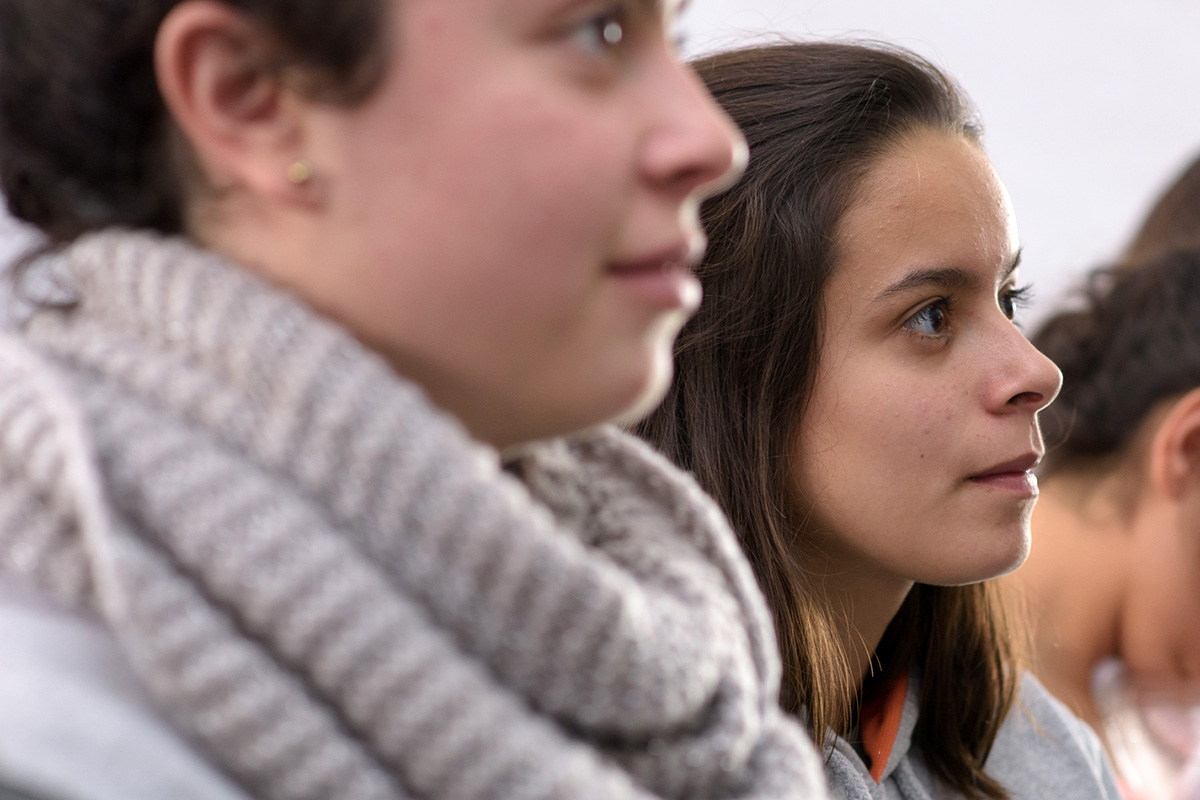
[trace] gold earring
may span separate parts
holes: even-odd
[[[314,172],[314,168],[310,161],[303,159],[299,159],[290,164],[287,169],[287,179],[295,185],[300,186],[306,184],[313,178]]]

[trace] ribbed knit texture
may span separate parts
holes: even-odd
[[[115,231],[88,236],[40,268],[69,273],[78,301],[71,310],[42,310],[0,345],[0,570],[31,579],[58,599],[101,614],[163,710],[256,796],[281,800],[420,798],[823,798],[813,748],[775,706],[779,667],[769,616],[731,533],[715,507],[690,480],[633,439],[611,429],[531,447],[510,470],[349,335],[244,271],[181,240]]]

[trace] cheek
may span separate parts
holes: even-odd
[[[484,176],[497,172],[506,176],[499,189],[515,194],[523,189],[532,190],[535,197],[556,196],[559,207],[575,202],[574,193],[592,185],[624,180],[630,169],[634,123],[629,114],[577,90],[557,90],[532,82],[524,87],[513,88],[503,83],[475,93],[468,111],[455,113],[461,123],[454,123],[472,142],[464,146],[466,172]],[[514,175],[519,181],[515,190],[510,180]]]
[[[530,218],[559,223],[579,218],[570,211],[590,209],[615,181],[624,181],[629,172],[632,133],[629,117],[579,91],[550,84],[524,62],[496,66],[490,79],[476,71],[456,70],[453,80],[444,78],[438,96],[429,96],[428,87],[407,85],[369,120],[347,155],[358,160],[381,151],[380,142],[392,142],[385,160],[370,167],[403,191],[415,192],[430,216],[456,220],[472,209],[489,208],[496,223],[515,217],[523,209]],[[555,230],[544,224],[543,233]]]
[[[431,147],[453,147],[456,158],[407,164],[401,169],[413,178],[405,183],[425,187],[415,192],[400,185],[395,222],[377,219],[386,209],[368,211],[377,217],[375,228],[386,232],[380,248],[413,255],[417,262],[435,261],[436,282],[458,284],[458,301],[487,315],[515,320],[512,315],[529,308],[566,317],[580,310],[575,306],[596,279],[601,262],[617,257],[618,240],[630,200],[626,174],[614,153],[621,145],[610,140],[596,144],[594,132],[571,129],[555,115],[531,113],[518,119],[498,119],[496,125],[467,131],[451,130],[459,141],[431,143]],[[401,219],[407,223],[403,231],[395,223]],[[406,195],[416,195],[416,208]]]
[[[625,147],[626,131],[607,137],[602,135],[605,126],[581,127],[578,120],[564,120],[561,114],[548,114],[515,121],[490,133],[475,154],[474,163],[464,162],[453,177],[459,188],[443,194],[449,216],[470,214],[463,224],[476,227],[465,238],[474,240],[480,258],[490,258],[510,266],[509,279],[553,292],[555,286],[572,286],[593,277],[578,271],[580,259],[615,258],[633,198],[630,148]]]
[[[886,466],[897,478],[914,479],[913,470],[928,470],[942,463],[962,434],[959,428],[959,409],[948,401],[952,398],[917,381],[895,380],[897,376],[880,370],[877,375],[888,375],[892,380],[883,381],[874,375],[858,382],[856,396],[861,399],[846,402],[839,414],[839,426],[845,435],[854,439],[864,460],[858,467],[869,469],[872,461],[881,466]]]
[[[889,530],[899,517],[927,516],[931,507],[930,488],[936,485],[930,476],[948,444],[945,408],[926,397],[922,388],[882,379],[894,377],[895,372],[867,366],[863,370],[820,378],[802,430],[799,480],[804,496],[814,503],[823,525],[838,530]]]
[[[873,485],[872,494],[891,493],[893,497],[916,490],[927,497],[937,471],[955,467],[963,438],[972,434],[963,428],[969,400],[954,370],[935,370],[912,364],[907,355],[889,347],[845,343],[836,330],[830,337],[830,364],[818,373],[802,436],[806,462],[815,466],[805,474],[807,488],[814,492],[822,485],[837,490],[839,486],[852,486],[860,492],[864,483]]]

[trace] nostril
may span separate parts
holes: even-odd
[[[1030,391],[1025,391],[1014,395],[1008,402],[1009,405],[1017,406],[1028,405],[1039,405],[1043,403],[1044,397],[1041,393]]]

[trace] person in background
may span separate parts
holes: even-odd
[[[636,429],[722,503],[772,604],[784,659],[784,706],[805,721],[827,758],[826,771],[834,793],[851,800],[878,798],[1116,798],[1116,787],[1095,735],[1023,671],[1016,633],[993,578],[1017,567],[1027,555],[1042,443],[1037,416],[1059,392],[1060,374],[1012,322],[1024,292],[1018,277],[1019,243],[1009,196],[980,145],[980,127],[964,95],[943,72],[907,51],[881,45],[809,42],[749,48],[700,60],[696,69],[750,142],[750,166],[741,180],[701,209],[712,245],[698,270],[706,299],[676,344],[676,378],[664,403]]]
[[[1200,698],[1187,667],[1188,632],[1197,622],[1192,592],[1172,585],[1171,569],[1181,567],[1162,552],[1180,533],[1169,525],[1153,533],[1167,538],[1149,541],[1145,505],[1153,505],[1147,448],[1157,413],[1200,384],[1192,360],[1193,306],[1200,302],[1191,270],[1200,246],[1200,158],[1193,160],[1158,197],[1118,261],[1093,271],[1075,302],[1045,323],[1034,339],[1061,361],[1066,373],[1063,396],[1047,417],[1051,456],[1043,471],[1043,500],[1034,516],[1035,535],[1044,543],[1012,578],[1028,599],[1037,621],[1035,669],[1051,688],[1102,734],[1132,798],[1200,797],[1200,713],[1192,709]],[[1093,579],[1097,571],[1109,571],[1112,581],[1097,585]],[[1152,574],[1163,565],[1169,567],[1159,580]]]
[[[1044,420],[1050,451],[1039,475],[1043,490],[1032,520],[1037,544],[1025,566],[1011,577],[1025,592],[1036,622],[1036,671],[1047,687],[1104,734],[1131,797],[1163,798],[1190,797],[1200,792],[1200,774],[1182,774],[1200,743],[1200,718],[1184,709],[1200,701],[1200,697],[1200,498],[1200,249],[1161,250],[1147,260],[1113,265],[1092,274],[1079,306],[1048,318],[1033,341],[1064,370],[1063,394]]]
[[[608,421],[633,418],[660,399],[669,379],[672,339],[700,298],[690,267],[704,248],[697,203],[739,173],[745,144],[671,46],[676,3],[534,0],[105,0],[0,0],[0,186],[15,217],[36,225],[48,240],[11,277],[28,310],[0,344],[0,781],[13,791],[67,800],[510,798],[824,798],[815,751],[777,705],[780,668],[767,609],[726,522],[692,481]]]

